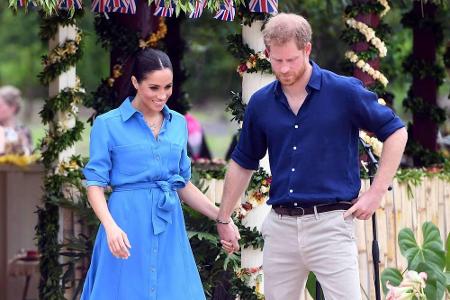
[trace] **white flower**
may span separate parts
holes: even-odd
[[[356,64],[356,65],[358,68],[362,68],[365,64],[366,63],[362,60],[359,60]]]

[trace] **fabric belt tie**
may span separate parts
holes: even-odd
[[[342,202],[338,203],[326,204],[322,204],[311,206],[295,206],[297,207],[278,205],[273,205],[272,208],[277,214],[281,215],[296,216],[300,216],[326,212],[337,210],[347,210],[354,204],[347,202]]]
[[[156,204],[152,210],[152,214],[151,216],[154,234],[156,235],[160,234],[166,230],[168,224],[172,224],[172,215],[179,202],[178,198],[175,193],[176,190],[185,187],[186,185],[184,178],[179,175],[172,175],[169,179],[150,182],[145,182],[131,183],[113,187],[113,191],[122,191],[142,189],[149,189],[158,188],[163,192],[163,196],[157,199]]]

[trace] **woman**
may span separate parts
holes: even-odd
[[[28,129],[23,126],[18,124],[16,119],[21,107],[21,94],[19,90],[12,86],[4,86],[0,88],[0,154],[9,154],[30,155],[33,149],[31,135]]]
[[[80,299],[106,300],[127,299],[143,300],[147,299],[168,300],[184,299],[195,300],[205,299],[200,279],[187,236],[179,198],[194,209],[212,219],[217,219],[218,210],[189,180],[191,175],[190,162],[186,152],[187,138],[186,118],[167,107],[166,103],[172,92],[173,76],[171,62],[166,54],[158,50],[148,49],[138,54],[131,79],[132,84],[136,91],[136,96],[127,98],[120,107],[96,118],[91,132],[90,149],[90,160],[83,171],[87,181],[89,202],[101,222],[94,246],[91,263]],[[112,186],[113,191],[107,205],[104,196],[104,186]],[[232,252],[232,244],[222,241],[223,247],[227,252]]]

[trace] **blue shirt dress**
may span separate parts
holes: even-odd
[[[81,299],[103,300],[176,300],[180,299],[195,300],[204,300],[205,296],[186,232],[180,201],[176,190],[185,186],[191,175],[190,160],[187,154],[187,126],[183,116],[165,106],[163,110],[164,120],[157,139],[145,122],[142,114],[131,105],[132,98],[127,98],[120,107],[97,117],[91,130],[90,147],[90,159],[84,170],[88,186],[111,186],[113,190],[108,202],[108,208],[118,226],[126,233],[131,244],[130,255],[128,259],[117,258],[110,252],[104,227],[100,225],[96,238],[90,266],[85,281]]]

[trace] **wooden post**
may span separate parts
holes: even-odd
[[[68,70],[60,75],[50,83],[48,89],[49,97],[53,97],[59,94],[63,89],[76,87],[77,81],[76,70],[76,66],[71,66]],[[59,229],[58,240],[61,242],[68,238],[72,238],[74,235],[73,211],[69,209],[59,208]],[[72,25],[70,26],[63,26],[59,25],[56,35],[48,41],[49,52],[53,50],[57,46],[62,44],[68,40],[75,40],[77,33],[77,27]],[[66,123],[75,126],[75,120],[74,116],[66,114],[65,112],[58,111],[56,120],[48,126],[54,129],[59,122]],[[71,156],[75,154],[75,149],[74,146],[66,149],[59,154],[58,163],[68,160]],[[71,298],[73,290],[65,290],[65,298]]]
[[[260,72],[255,73],[244,73],[242,84],[242,96],[244,104],[248,102],[252,94],[275,79],[273,75]],[[264,21],[253,21],[250,26],[244,24],[242,31],[242,35],[243,43],[246,44],[257,53],[265,50],[261,29]],[[265,218],[270,211],[271,207],[266,204],[262,204],[250,210],[244,219],[242,220],[242,224],[252,229],[255,227],[259,230],[261,230],[261,226]],[[241,264],[242,268],[257,268],[262,266],[263,255],[261,250],[255,250],[251,248],[245,248],[241,250]],[[260,165],[270,174],[268,155],[260,161]],[[256,284],[255,279],[258,274],[254,274],[253,278],[249,281],[251,285]],[[263,281],[259,286],[260,288],[259,292],[263,293]]]

